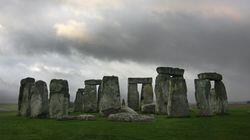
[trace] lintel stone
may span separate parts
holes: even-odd
[[[222,75],[214,72],[205,72],[207,73],[202,73],[198,74],[198,78],[201,79],[206,79],[210,80],[221,81],[222,79]]]
[[[146,83],[151,84],[152,82],[152,78],[150,77],[146,77],[148,78],[128,78],[128,83],[131,84],[138,84],[136,83],[143,84],[148,84]]]
[[[184,72],[184,69],[177,68],[167,67],[157,67],[156,71],[160,74],[166,74],[174,76],[183,76]]]
[[[86,80],[84,81],[85,85],[100,85],[102,81],[101,79],[88,79],[90,80]]]

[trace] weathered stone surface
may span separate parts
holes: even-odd
[[[201,79],[195,79],[195,97],[197,105],[198,111],[199,109],[199,115],[202,116],[211,116],[213,114],[211,109],[210,102],[211,95],[210,92],[211,84],[209,80],[203,79],[205,80]]]
[[[50,89],[49,112],[50,118],[61,118],[63,116],[68,115],[69,101],[69,96],[70,98],[68,84],[67,80],[57,79],[52,79],[50,83]]]
[[[138,114],[124,113],[119,113],[115,114],[112,114],[108,116],[108,120],[112,121],[123,122],[151,122],[155,120],[153,119],[155,119],[153,115],[142,115]]]
[[[46,82],[39,80],[41,81],[36,81],[34,85],[31,89],[31,99],[30,103],[31,109],[31,117],[35,117],[42,118],[48,117],[49,109],[48,92],[48,90]]]
[[[83,100],[84,89],[83,88],[79,88],[77,91],[74,103],[74,111],[77,112],[83,112],[83,104],[84,98]]]
[[[209,72],[205,73],[202,73],[198,74],[198,78],[201,79],[205,79],[218,81],[222,80],[222,75],[214,72]]]
[[[210,105],[211,111],[213,115],[217,113],[218,108],[218,104],[217,99],[214,88],[212,89],[210,89]]]
[[[91,80],[86,80],[84,81],[85,85],[100,85],[102,81],[101,79],[89,79]]]
[[[128,95],[127,93],[128,97],[127,95],[128,103],[128,107],[132,108],[133,110],[138,111],[140,110],[139,99],[139,95],[138,88],[137,84],[128,84]]]
[[[69,120],[73,120],[88,121],[92,121],[96,120],[96,116],[94,115],[79,115],[77,116],[63,116],[60,118],[56,118],[59,120],[64,121]]]
[[[179,77],[183,76],[184,72],[184,69],[177,68],[167,67],[157,67],[156,71],[160,74],[168,74],[172,76],[181,76]]]
[[[20,83],[19,95],[18,100],[18,115],[25,116],[30,116],[30,106],[31,90],[32,86],[34,86],[35,79],[33,78],[27,77],[29,78],[22,79]]]
[[[187,97],[187,89],[185,79],[175,78],[173,78],[168,81],[169,90],[168,101],[167,110],[169,118],[170,117],[184,117],[189,116],[189,107]]]
[[[83,106],[84,112],[90,113],[91,112],[97,112],[97,96],[96,85],[85,85],[84,93],[83,97],[84,101],[83,102]]]
[[[142,105],[142,109],[141,112],[143,113],[154,114],[155,112],[155,107],[156,107],[154,103],[150,103],[152,104],[148,104]]]
[[[107,116],[112,113],[118,111],[116,110],[120,110],[121,106],[120,95],[120,90],[119,86],[118,77],[114,76],[104,76],[102,81],[101,88],[102,93],[100,100],[100,106],[99,110],[102,115]]]
[[[138,84],[136,83],[141,84],[151,84],[152,82],[152,78],[150,77],[146,78],[128,78],[128,84]]]
[[[158,74],[156,78],[155,85],[156,104],[156,112],[159,114],[167,114],[167,109],[168,93],[168,80],[171,78],[170,75],[166,74]]]
[[[226,90],[224,83],[221,81],[215,81],[215,93],[217,101],[217,105],[218,107],[216,113],[217,114],[222,115],[227,113],[228,109],[227,93]]]
[[[126,113],[135,114],[139,114],[137,112],[130,108],[128,107],[124,106],[120,109],[119,113]]]
[[[153,103],[153,89],[152,84],[142,84],[141,95],[141,106],[146,104],[150,104]]]

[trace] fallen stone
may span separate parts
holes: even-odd
[[[20,83],[19,95],[18,100],[18,115],[25,116],[29,117],[30,115],[30,106],[31,92],[31,88],[34,86],[35,80],[34,78],[27,77],[29,78],[22,79]]]
[[[119,113],[115,114],[111,114],[108,116],[108,120],[112,121],[123,122],[151,122],[155,120],[153,119],[155,119],[153,115],[142,115],[138,114],[124,113]]]
[[[195,79],[195,97],[197,105],[197,107],[199,111],[199,116],[211,116],[213,114],[211,109],[210,102],[211,97],[209,96],[211,96],[210,91],[211,85],[210,81],[205,79],[206,80],[200,79]]]
[[[167,108],[168,116],[171,117],[185,117],[189,116],[189,107],[187,97],[187,89],[185,79],[173,78],[168,81],[169,88],[168,103]]]
[[[77,116],[64,116],[60,118],[57,118],[57,120],[64,121],[69,120],[73,120],[88,121],[95,121],[96,120],[96,116],[94,115],[79,115]]]
[[[118,77],[114,76],[104,76],[102,82],[101,86],[102,94],[100,101],[100,107],[99,105],[100,112],[102,115],[107,116],[112,113],[118,111],[116,110],[120,110],[121,106],[120,95],[120,90],[119,86]]]
[[[206,73],[202,73],[198,74],[198,78],[201,79],[205,79],[218,81],[222,80],[222,75],[217,73],[208,72]]]
[[[139,98],[138,85],[136,84],[128,84],[128,97],[127,95],[128,101],[128,107],[132,108],[133,110],[138,111],[140,110]]]
[[[153,114],[155,113],[155,107],[156,107],[154,103],[150,103],[152,104],[148,104],[142,105],[141,113],[142,111],[142,113]]]
[[[49,111],[48,91],[47,84],[43,81],[39,80],[41,81],[36,81],[34,85],[31,90],[31,99],[30,103],[31,109],[31,117],[36,118],[44,118],[48,117]]]
[[[151,84],[152,82],[152,78],[148,77],[149,78],[128,78],[128,84]]]
[[[121,113],[126,113],[135,114],[139,114],[131,108],[125,106],[121,108],[120,111],[117,112]]]
[[[86,80],[84,81],[85,85],[100,85],[102,81],[101,79],[89,79],[91,80]]]
[[[69,98],[70,96],[69,91],[68,84],[67,80],[57,79],[52,79],[50,83],[50,89],[49,112],[50,118],[61,118],[62,116],[66,116],[68,115],[69,107]]]
[[[83,100],[84,89],[83,88],[79,88],[77,91],[76,96],[74,103],[74,111],[77,112],[83,112],[83,102],[84,98]]]

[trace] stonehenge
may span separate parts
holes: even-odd
[[[74,103],[74,111],[77,112],[83,112],[83,99],[84,89],[83,88],[79,88],[76,93],[76,95]]]
[[[225,86],[223,82],[222,81],[222,75],[217,73],[208,72],[206,73],[202,73],[198,74],[198,78],[200,79],[195,79],[195,96],[197,104],[197,108],[199,109],[199,115],[202,116],[210,116],[216,114],[222,115],[227,113],[227,107],[228,103],[227,98],[227,94]],[[214,87],[211,87],[211,81],[215,82],[214,83]]]
[[[154,90],[152,85],[153,79],[149,77],[135,78],[128,78],[127,105],[124,99],[121,100],[119,81],[117,76],[105,76],[101,79],[93,79],[85,80],[84,83],[85,87],[77,90],[72,110],[76,112],[87,113],[95,113],[99,112],[101,116],[106,116],[108,120],[115,121],[136,122],[153,121],[155,116],[145,115],[146,114],[162,114],[171,117],[189,117],[189,105],[187,97],[187,88],[186,81],[183,76],[184,74],[184,69],[168,67],[157,67],[156,70],[159,75],[156,76]],[[34,78],[28,77],[21,80],[20,85],[18,101],[18,115],[33,118],[53,118],[59,120],[95,120],[95,115],[83,114],[76,116],[70,114],[70,101],[69,86],[67,80],[59,79],[51,79],[49,86],[49,91],[46,82],[40,80],[36,81]],[[222,75],[214,72],[205,72],[197,75],[199,78],[194,80],[195,90],[195,98],[199,116],[205,116],[222,115],[228,113],[228,109],[227,92],[224,84]],[[142,84],[140,95],[138,89],[138,84]],[[145,113],[142,115],[139,113]]]
[[[155,85],[156,106],[156,112],[159,114],[166,114],[170,117],[184,117],[189,115],[189,107],[187,97],[187,89],[185,79],[183,78],[184,70],[184,69],[168,67],[158,67],[156,70],[158,74],[156,78]]]
[[[40,81],[36,81],[34,85],[31,89],[31,95],[30,106],[31,112],[30,116],[34,118],[46,118],[48,116],[49,110],[48,92],[48,90],[46,82],[39,80]]]
[[[69,107],[69,98],[70,96],[69,91],[68,84],[67,80],[57,79],[52,79],[50,83],[50,89],[49,110],[49,114],[50,118],[60,118],[66,115],[68,115]]]
[[[152,82],[152,78],[128,78],[128,107],[129,107],[136,111],[140,111],[144,113],[154,113],[155,111],[155,107],[152,107],[153,99],[153,91]],[[141,94],[141,98],[139,100],[138,84],[142,84]],[[151,104],[151,107],[148,107],[149,104]]]

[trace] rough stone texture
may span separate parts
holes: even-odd
[[[222,80],[222,75],[217,73],[212,72],[214,73],[210,72],[212,73],[208,72],[206,73],[202,73],[198,74],[198,78],[201,79],[205,79],[218,81]]]
[[[86,80],[84,81],[85,85],[100,85],[102,81],[101,79],[89,79],[91,80]]]
[[[88,121],[92,121],[96,120],[96,116],[94,115],[79,115],[77,116],[64,116],[60,118],[56,118],[59,120],[64,121],[69,120],[73,120]]]
[[[148,77],[149,78],[128,78],[128,83],[131,84],[148,84],[146,83],[151,84],[152,82],[152,78]]]
[[[156,107],[154,103],[150,103],[152,104],[148,104],[142,105],[142,109],[141,112],[143,113],[154,114],[155,112],[155,107]]]
[[[121,108],[119,112],[120,113],[126,113],[135,114],[139,114],[137,112],[132,109],[128,107],[125,106]]]
[[[102,81],[101,88],[102,93],[100,100],[100,106],[99,110],[102,115],[107,116],[110,114],[114,114],[112,113],[119,111],[121,107],[120,95],[120,91],[119,86],[118,77],[114,76],[104,76]]]
[[[20,83],[19,95],[18,102],[18,115],[25,116],[30,116],[30,106],[31,90],[32,86],[34,86],[35,79],[33,78],[27,77],[29,78],[22,79]]]
[[[68,84],[67,80],[57,79],[52,79],[50,83],[50,97],[49,112],[50,118],[61,118],[63,116],[68,115],[69,103],[69,98],[70,96],[69,91]]]
[[[156,112],[159,114],[167,114],[167,109],[168,93],[168,80],[171,78],[170,75],[166,74],[158,74],[156,78],[155,85],[156,104]]]
[[[221,81],[215,81],[215,92],[217,103],[217,108],[218,106],[216,113],[217,114],[222,115],[227,113],[228,107],[227,95],[225,86],[223,82]]]
[[[168,74],[172,76],[178,76],[182,77],[184,73],[184,69],[177,68],[167,67],[157,67],[156,71],[160,74]]]
[[[77,112],[83,112],[83,102],[84,98],[83,100],[84,89],[83,88],[79,88],[77,91],[74,103],[74,111]]]
[[[210,104],[211,112],[213,115],[216,114],[218,109],[217,110],[218,106],[217,99],[215,92],[215,89],[213,88],[214,89],[210,89]]]
[[[137,114],[125,113],[119,113],[115,114],[112,114],[108,116],[108,120],[112,121],[123,122],[151,122],[155,120],[153,119],[155,119],[153,115],[141,115]]]
[[[198,111],[199,109],[199,115],[202,116],[211,116],[213,114],[211,109],[210,102],[210,100],[211,96],[210,98],[211,93],[210,95],[211,84],[209,80],[203,79],[205,80],[201,79],[195,79],[195,97],[197,105]]]
[[[41,118],[43,118],[48,117],[49,109],[48,92],[48,90],[46,82],[39,80],[41,81],[36,81],[34,85],[31,90],[31,101],[30,99],[31,115],[29,116],[36,118],[36,117]]]
[[[153,89],[152,84],[142,84],[141,95],[141,106],[146,104],[150,104],[153,103]]]
[[[128,97],[127,96],[128,100],[128,107],[132,108],[133,110],[138,111],[140,110],[139,99],[139,95],[138,88],[137,84],[128,84],[128,95],[127,93]]]
[[[185,79],[175,78],[173,78],[168,81],[169,88],[168,103],[167,108],[168,116],[171,117],[184,117],[189,116],[189,107],[187,97],[187,89]]]
[[[83,100],[84,98],[83,104],[83,108],[84,112],[90,113],[93,112],[97,112],[97,96],[96,85],[85,85],[84,93]]]

